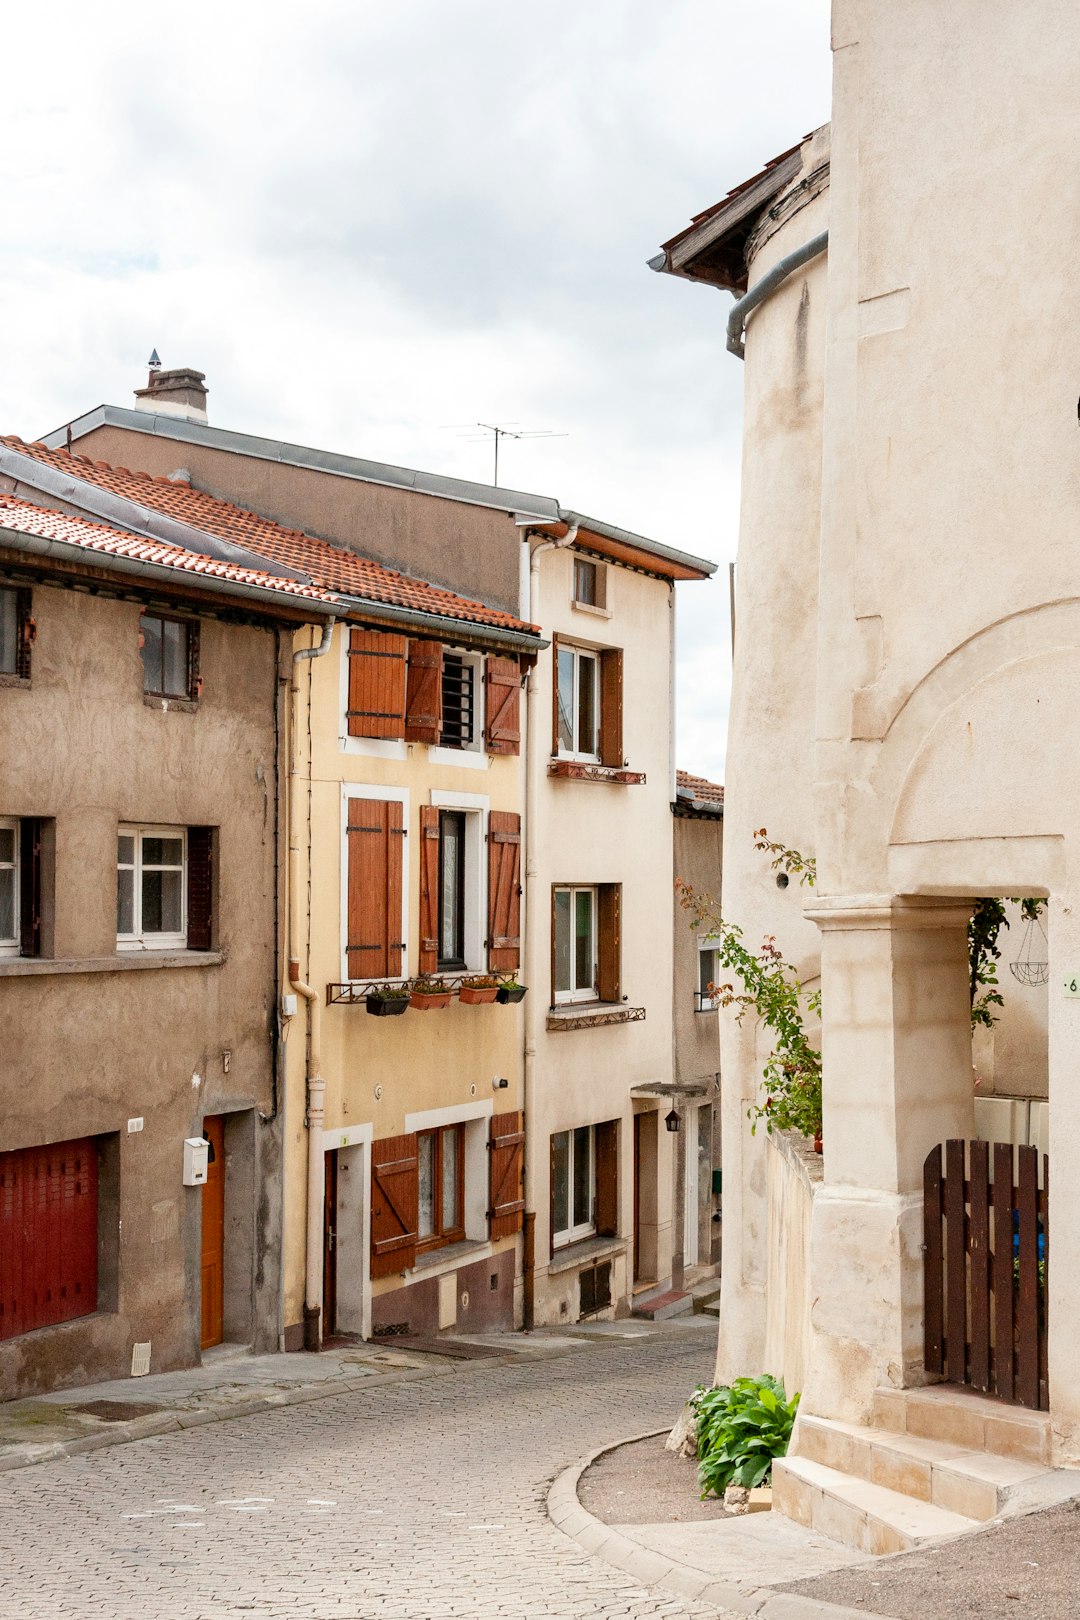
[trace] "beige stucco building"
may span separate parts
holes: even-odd
[[[991,1453],[1029,1433],[1041,1460],[1080,1461],[1073,1201],[1078,1024],[1070,723],[1076,685],[1076,337],[1057,319],[1078,219],[1057,167],[1073,118],[1078,18],[1062,3],[992,17],[975,5],[884,8],[857,0],[833,7],[834,94],[831,125],[776,160],[668,244],[655,266],[735,293],[729,347],[745,355],[745,440],[734,687],[726,797],[725,912],[750,934],[775,934],[809,986],[821,970],[825,1156],[815,1167],[741,1121],[769,1049],[767,1033],[724,1020],[725,1271],[718,1371],[756,1371],[768,1348],[805,1392],[794,1454],[826,1464],[814,1420],[843,1420],[879,1431],[916,1422],[919,1388],[946,1374],[968,1405],[936,1404],[939,1439],[958,1409]],[[1045,983],[1008,971],[1022,951],[1017,921],[1002,941],[1005,1008],[992,1048],[970,1038],[967,921],[978,897],[1047,897]],[[940,1143],[1002,1143],[984,1199],[983,1149],[966,1148],[969,1235],[931,1213]],[[750,837],[758,826],[818,860],[817,886],[779,889]],[[1007,266],[1028,265],[1024,299],[1009,296]],[[806,1516],[812,1468],[785,1501]],[[972,1389],[998,1395],[985,1426]],[[998,1212],[979,1239],[987,1196]],[[1047,1185],[1054,1199],[1052,1266]]]

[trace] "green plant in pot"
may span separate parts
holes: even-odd
[[[500,981],[495,999],[501,1004],[516,1003],[521,1002],[527,992],[527,988],[515,979]]]
[[[722,1497],[729,1484],[751,1488],[770,1483],[773,1460],[787,1453],[800,1395],[787,1399],[782,1382],[766,1374],[757,1378],[745,1377],[734,1380],[730,1386],[698,1387],[690,1399],[695,1418],[701,1495]]]
[[[448,1006],[451,998],[450,989],[440,981],[424,976],[412,981],[410,996],[410,1004],[414,1009],[422,1011],[437,1010]]]
[[[493,1003],[496,999],[498,988],[498,981],[492,976],[480,975],[468,978],[462,982],[459,992],[459,1002],[468,1005],[475,1005]]]
[[[366,1009],[369,1015],[381,1017],[398,1016],[404,1013],[410,1005],[410,994],[407,986],[384,986],[369,991],[365,998]]]

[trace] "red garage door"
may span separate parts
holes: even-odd
[[[0,1154],[0,1340],[96,1311],[98,1224],[97,1148],[94,1139],[88,1138]]]

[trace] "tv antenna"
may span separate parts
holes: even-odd
[[[469,431],[460,436],[472,442],[479,442],[491,435],[494,452],[494,465],[493,484],[498,487],[499,479],[499,455],[500,441],[505,438],[516,440],[562,437],[569,436],[566,432],[551,430],[524,430],[517,423],[491,424],[478,422],[474,424],[467,424]]]

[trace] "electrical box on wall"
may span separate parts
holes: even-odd
[[[207,1182],[209,1155],[209,1143],[205,1138],[185,1138],[184,1146],[183,1184],[187,1186],[198,1186]]]

